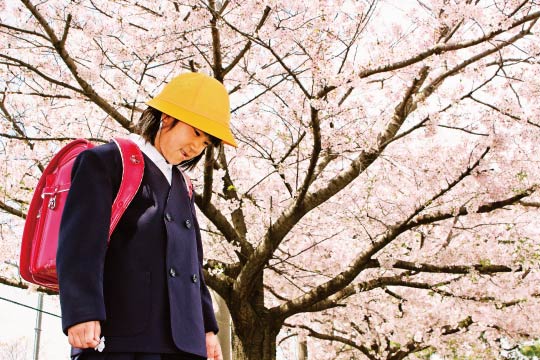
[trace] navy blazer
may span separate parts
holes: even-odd
[[[172,353],[181,351],[206,357],[205,332],[218,330],[209,292],[204,282],[202,268],[203,253],[199,227],[195,214],[193,199],[189,198],[186,185],[180,171],[174,166],[171,186],[156,165],[145,155],[145,168],[141,186],[112,234],[109,246],[107,242],[113,198],[118,190],[122,174],[122,160],[116,144],[110,143],[83,152],[77,158],[72,171],[72,182],[62,217],[57,256],[57,269],[59,280],[63,330],[82,322],[93,320],[101,320],[106,352],[135,352]]]

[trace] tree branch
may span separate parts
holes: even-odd
[[[252,41],[248,40],[244,47],[239,53],[225,69],[223,69],[223,76],[227,75],[239,62],[245,55],[251,47]],[[256,34],[262,27],[266,21],[268,17],[271,10],[270,6],[266,6],[264,10],[263,14],[256,28],[254,33]]]
[[[422,61],[433,55],[439,55],[451,51],[463,49],[477,45],[492,39],[496,36],[530,21],[540,18],[540,11],[528,15],[516,21],[507,29],[498,29],[486,34],[483,36],[476,39],[459,43],[452,43],[448,44],[440,43],[408,59],[386,65],[384,65],[374,69],[367,69],[359,73],[359,77],[362,78],[368,77],[375,74],[380,73],[397,70]]]
[[[228,277],[232,279],[236,278],[237,277],[239,272],[240,272],[240,263],[225,263],[221,261],[213,259],[208,259],[206,265],[203,267],[208,270],[212,269],[213,270],[217,269],[222,270],[223,274]]]
[[[51,40],[44,35],[40,33],[34,31],[18,28],[11,26],[6,24],[0,23],[0,27],[6,28],[6,29],[31,35],[35,36],[40,37],[48,41],[50,41]]]
[[[223,274],[211,274],[207,268],[203,268],[203,273],[205,282],[209,287],[215,291],[229,304],[231,300],[231,291],[233,280],[227,276]]]
[[[321,135],[320,126],[319,111],[312,107],[310,107],[311,121],[310,123],[313,137],[313,147],[311,152],[309,165],[305,176],[304,181],[297,193],[297,198],[294,207],[301,207],[309,188],[309,185],[314,181],[315,171],[319,157],[322,148],[321,141]]]
[[[76,89],[70,86],[71,89],[75,91],[83,94],[91,100],[114,119],[123,127],[129,131],[131,127],[131,122],[114,108],[103,98],[99,95],[96,92],[89,83],[80,76],[75,62],[70,56],[61,40],[60,41],[46,20],[31,2],[30,0],[21,0],[21,1],[38,21],[50,39],[51,42],[55,49],[70,71],[82,90]],[[64,30],[64,35],[67,36],[67,29]],[[54,84],[59,82],[53,81]],[[5,57],[4,55],[0,55],[0,56]]]
[[[467,210],[462,208],[459,214],[444,214],[438,214],[438,216],[429,216],[413,222],[412,219],[418,214],[419,209],[416,210],[403,221],[399,224],[393,226],[389,226],[387,231],[383,234],[379,240],[374,242],[370,249],[364,251],[342,272],[330,280],[318,286],[301,296],[270,310],[281,316],[286,317],[296,313],[301,312],[325,298],[336,300],[340,298],[333,295],[347,288],[351,288],[350,284],[354,279],[370,262],[373,256],[401,234],[406,231],[423,224],[428,223],[427,219],[431,220],[430,222],[438,221],[457,216],[462,216],[468,214]],[[519,194],[504,200],[491,202],[480,206],[476,212],[490,212],[508,205],[515,204],[523,198],[529,196],[533,193],[535,188],[533,187]],[[382,283],[369,286],[375,286],[388,285],[388,283]],[[434,196],[437,197],[441,192]]]
[[[421,91],[420,96],[420,101],[428,97],[442,84],[445,79],[458,73],[469,65],[482,59],[496,52],[522,38],[530,33],[530,28],[534,25],[538,18],[535,18],[531,24],[529,29],[523,30],[518,33],[514,36],[507,40],[501,41],[500,45],[497,45],[492,48],[482,52],[464,61],[448,71],[440,75],[434,79]]]
[[[11,61],[33,72],[45,80],[53,84],[61,86],[65,88],[73,91],[80,94],[84,95],[84,91],[64,82],[54,79],[40,71],[39,69],[35,67],[30,64],[18,59],[2,54],[0,54],[0,58],[3,58]]]
[[[218,81],[223,82],[224,78],[223,69],[222,57],[221,52],[221,44],[220,35],[219,31],[217,27],[218,14],[215,8],[215,0],[208,0],[208,7],[211,11],[212,17],[210,21],[210,25],[212,38],[213,60],[212,68],[214,73],[214,76]]]
[[[16,121],[15,119],[8,110],[5,105],[6,95],[4,92],[2,98],[0,102],[0,110],[11,124],[14,130],[20,136],[18,136],[33,152],[34,148],[34,144],[30,142],[30,139],[26,135],[23,130]],[[43,172],[44,168],[40,161],[36,160],[37,165],[40,171]],[[1,133],[0,136],[4,137],[9,138],[9,136],[4,136]]]
[[[336,335],[330,335],[321,333],[316,331],[310,327],[303,325],[297,325],[283,324],[286,326],[292,328],[298,328],[303,329],[308,331],[309,336],[323,340],[336,341],[347,345],[356,349],[360,351],[367,357],[372,360],[376,360],[379,358],[372,354],[369,348],[362,344],[358,344],[352,340]]]
[[[497,273],[521,271],[521,267],[514,269],[504,265],[479,264],[465,265],[446,265],[420,264],[401,260],[397,260],[392,266],[392,268],[417,272],[455,274],[467,274],[473,271],[483,274],[492,274]],[[372,259],[366,264],[365,268],[381,268],[381,265],[377,259]]]
[[[1,209],[10,214],[21,218],[24,219],[26,219],[26,214],[22,211],[15,208],[6,204],[5,202],[1,201],[0,202],[0,209]]]
[[[229,223],[225,217],[212,203],[204,204],[202,197],[198,194],[194,192],[195,198],[195,202],[199,208],[203,213],[218,229],[222,233],[229,243],[235,245],[239,245],[243,254],[249,254],[253,252],[250,244],[237,233],[233,226]]]
[[[17,280],[0,276],[0,284],[2,284],[13,287],[23,289],[27,289],[30,287],[28,283],[23,281],[22,279]],[[35,291],[43,293],[49,295],[58,295],[58,293],[52,290],[45,288],[41,287],[37,287],[36,286]]]
[[[394,116],[387,126],[378,137],[378,146],[368,152],[363,151],[352,163],[349,168],[329,181],[328,185],[315,193],[307,194],[303,202],[297,201],[285,211],[281,215],[273,225],[269,228],[262,241],[250,257],[237,279],[235,290],[239,297],[244,297],[250,292],[256,276],[263,268],[286,235],[298,222],[304,216],[310,211],[321,204],[340,191],[355,179],[362,172],[377,159],[384,149],[384,145],[388,139],[394,136],[412,109],[415,105],[411,103],[413,94],[417,91],[427,76],[427,67],[423,67],[420,71],[418,77],[414,79],[411,85],[407,90],[401,103],[396,107]],[[319,133],[317,114],[316,110],[312,107],[312,124],[315,137]],[[315,142],[312,154],[318,157],[320,150]],[[310,160],[310,171],[314,171],[316,161]],[[308,173],[305,179],[311,178]]]
[[[9,139],[19,140],[38,141],[43,142],[58,141],[62,142],[67,141],[72,141],[78,139],[75,137],[51,137],[43,138],[31,137],[23,135],[21,136],[8,134],[4,133],[0,133],[0,137],[3,137]],[[87,139],[93,142],[103,143],[107,143],[109,141],[106,141],[100,138],[96,138],[88,137],[84,139]]]
[[[534,202],[522,201],[518,201],[519,204],[525,207],[529,207],[540,208],[540,202]]]
[[[213,190],[213,170],[215,165],[214,154],[214,146],[210,144],[205,150],[204,174],[203,175],[203,187],[202,202],[204,207],[211,202]],[[218,150],[221,151],[221,149]]]
[[[495,210],[504,208],[506,206],[517,204],[524,198],[532,195],[536,191],[536,187],[534,186],[523,191],[518,194],[503,200],[490,202],[479,207],[472,213],[487,213]],[[456,213],[448,212],[439,212],[418,217],[413,221],[408,222],[404,228],[406,230],[420,226],[452,218],[456,216],[464,216],[470,213],[466,208],[462,207]]]
[[[308,100],[314,98],[306,89],[297,76],[295,72],[286,65],[283,59],[272,47],[269,42],[268,44],[263,41],[256,35],[252,35],[245,32],[233,25],[224,18],[220,16],[224,23],[231,28],[231,29],[245,37],[251,41],[268,50],[287,73],[295,82],[304,94]]]

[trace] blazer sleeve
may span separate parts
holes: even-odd
[[[203,251],[200,228],[198,222],[196,215],[194,200],[194,194],[191,200],[191,208],[194,221],[197,241],[197,246],[199,261],[199,276],[201,283],[201,299],[203,314],[205,332],[213,332],[217,335],[219,328],[216,320],[211,297],[210,293],[204,279],[204,274],[202,265],[203,263]]]
[[[57,270],[59,282],[62,317],[62,327],[65,334],[71,326],[79,323],[95,320],[102,321],[106,319],[103,291],[103,272],[108,240],[113,193],[110,171],[104,163],[103,159],[90,149],[81,153],[77,158],[73,167],[71,176],[72,182],[63,212],[61,221],[57,254]]]

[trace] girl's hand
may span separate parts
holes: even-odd
[[[207,333],[206,334],[206,342],[207,356],[208,360],[223,360],[222,351],[217,337],[213,332],[209,332]]]
[[[69,328],[68,331],[68,340],[70,345],[77,348],[95,348],[99,343],[101,330],[99,321],[90,321],[88,322],[80,323]]]

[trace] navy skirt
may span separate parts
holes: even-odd
[[[84,352],[77,355],[72,356],[72,360],[203,360],[207,359],[196,355],[184,353],[185,354],[160,354],[138,353],[117,353],[95,352]]]

